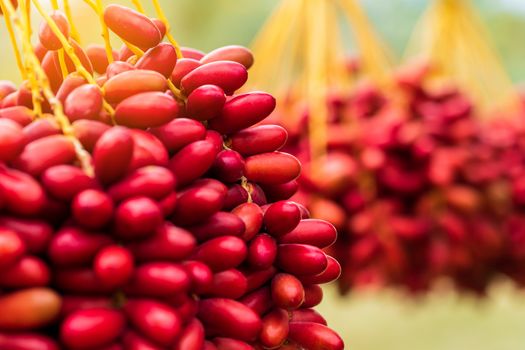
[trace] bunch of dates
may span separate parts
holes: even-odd
[[[441,279],[450,279],[458,290],[481,293],[500,275],[506,275],[518,282],[525,278],[523,243],[525,239],[523,208],[525,202],[523,121],[483,123],[468,98],[452,85],[432,87],[427,84],[427,69],[413,65],[396,74],[396,95],[386,95],[370,83],[361,85],[349,96],[334,94],[328,98],[329,118],[326,157],[316,163],[309,161],[308,109],[296,105],[295,124],[289,127],[290,137],[287,150],[303,161],[304,170],[300,180],[300,192],[295,199],[306,206],[314,216],[329,220],[341,232],[338,241],[330,250],[342,264],[344,270],[338,284],[343,293],[355,287],[368,285],[400,287],[415,293],[426,291]]]
[[[307,208],[288,199],[296,192],[301,165],[295,157],[278,151],[287,141],[287,131],[276,125],[255,126],[274,110],[275,98],[264,92],[234,93],[245,84],[254,57],[246,48],[235,46],[223,47],[206,54],[185,47],[179,60],[174,46],[163,42],[165,25],[127,7],[109,5],[103,16],[110,30],[145,53],[139,58],[126,47],[113,53],[114,61],[109,64],[104,47],[95,45],[84,49],[69,37],[69,23],[60,11],[51,15],[86,70],[95,75],[97,84],[89,84],[76,70],[68,55],[64,62],[69,74],[63,78],[60,55],[61,43],[47,24],[41,25],[36,52],[71,125],[70,136],[62,132],[48,101],[42,101],[43,116],[35,117],[30,86],[26,81],[18,88],[3,80],[0,87],[0,350],[159,350],[344,349],[342,340],[313,308],[320,303],[323,295],[319,285],[335,280],[341,272],[338,262],[323,251],[336,240],[336,228],[323,220],[311,219]],[[80,167],[77,139],[90,159],[94,176]]]

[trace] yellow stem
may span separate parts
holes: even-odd
[[[351,85],[353,77],[347,66],[347,59],[344,52],[343,41],[340,36],[338,23],[337,8],[334,6],[329,6],[327,19],[328,27],[326,33],[327,37],[325,39],[327,47],[329,51],[327,61],[326,60],[328,78],[330,79],[329,86],[333,86],[334,90],[343,93],[349,89]]]
[[[295,40],[299,35],[304,34],[301,30],[301,19],[303,0],[286,0],[281,3],[266,22],[252,45],[254,54],[258,59],[255,65],[250,72],[250,85],[260,89],[268,89],[275,93],[289,88],[289,84],[290,77],[285,76],[291,72],[285,72],[284,77],[279,69],[284,68],[282,64],[283,56],[287,53],[286,48],[290,45],[294,48],[304,48],[300,45],[294,45]],[[268,74],[285,78],[272,81],[267,81]],[[300,63],[301,55],[291,55],[290,60]],[[296,68],[292,62],[291,73]]]
[[[58,10],[59,8],[58,1],[56,0],[51,0],[51,3],[53,10]]]
[[[177,54],[177,58],[179,58],[179,59],[183,57],[180,48],[179,44],[177,42],[171,34],[171,27],[158,0],[152,0],[157,15],[161,21],[165,24],[166,28],[166,36],[175,49]]]
[[[68,118],[64,115],[62,104],[53,93],[50,87],[49,82],[35,55],[33,58],[34,66],[37,71],[37,74],[40,78],[41,87],[53,110],[55,118],[58,123],[63,134],[73,143],[77,157],[84,172],[89,176],[94,177],[94,170],[92,166],[91,157],[77,138],[71,125]]]
[[[6,25],[13,50],[15,55],[16,63],[21,75],[22,79],[26,80],[28,75],[23,63],[14,32],[10,18],[10,14],[9,14],[2,1],[0,4],[3,14]]]
[[[180,91],[172,82],[169,78],[167,81],[170,91],[174,94],[174,95],[177,100],[182,101],[186,101],[186,98]]]
[[[142,13],[140,14],[145,14],[145,10],[140,0],[132,0],[132,2],[136,8],[138,12]]]
[[[97,14],[98,12],[98,8],[96,4],[93,0],[83,0],[86,4],[92,8]]]
[[[248,198],[247,199],[247,203],[252,203],[253,201],[252,194],[251,196],[252,189],[246,177],[242,176],[241,181],[241,186],[247,193]]]
[[[32,31],[31,14],[31,0],[25,0],[25,7],[26,15],[26,19],[28,23],[28,28],[30,38],[32,35]]]
[[[85,78],[89,83],[94,84],[95,82],[93,77],[83,66],[80,60],[76,54],[72,46],[54,21],[45,11],[37,0],[32,0],[33,3],[38,11],[47,23],[52,31],[59,40],[63,47],[65,52],[74,64],[75,68],[79,74]]]
[[[434,69],[432,78],[437,78],[430,83],[438,83],[445,78],[451,79],[472,98],[476,105],[483,113],[495,108],[508,107],[513,108],[519,104],[519,99],[511,81],[502,65],[497,53],[490,44],[488,34],[471,1],[467,0],[434,0],[422,17],[411,39],[408,54],[424,53]]]
[[[94,176],[94,172],[91,163],[91,157],[76,137],[73,129],[67,117],[64,115],[62,106],[60,102],[53,93],[50,87],[49,81],[33,49],[29,38],[23,35],[31,30],[25,26],[29,23],[22,24],[17,16],[16,12],[9,0],[0,0],[0,4],[2,4],[2,9],[12,17],[15,24],[24,39],[23,44],[29,50],[25,51],[26,58],[34,73],[41,89],[52,107],[56,119],[64,135],[70,139],[75,148],[76,154],[83,170],[90,176]]]
[[[33,3],[38,11],[44,19],[50,28],[61,43],[66,53],[73,63],[77,72],[83,77],[84,77],[89,84],[92,84],[98,87],[98,85],[91,74],[84,68],[79,58],[75,53],[74,49],[60,30],[57,25],[54,21],[44,10],[38,1],[39,0],[32,0]],[[111,105],[104,101],[103,106],[113,120],[114,110]]]
[[[113,50],[111,46],[110,39],[109,31],[107,26],[104,20],[104,10],[102,0],[96,0],[97,14],[98,15],[100,24],[102,28],[102,35],[104,39],[105,49],[107,57],[109,63],[112,63],[114,61],[113,56]]]
[[[291,52],[287,53],[284,47],[288,46],[288,44],[283,44],[286,46],[276,49],[282,51],[283,51],[284,56],[289,56],[286,68],[283,64],[284,79],[278,91],[279,95],[283,95],[289,93],[290,89],[294,89],[294,84],[300,85],[298,86],[304,85],[304,81],[294,81],[294,79],[297,74],[297,67],[304,67],[305,54],[303,51],[306,49],[304,33],[308,28],[304,14],[305,12],[305,7],[304,0],[295,1],[294,7],[291,10],[293,15],[290,20],[289,25],[284,21],[282,21],[283,25],[288,26],[288,34],[290,37],[290,42],[289,46]],[[298,113],[291,113],[289,114],[295,116],[293,123],[297,123],[297,118],[301,115]],[[274,65],[280,66],[279,61],[274,61]],[[264,72],[260,71],[261,79],[265,79],[262,76]],[[272,51],[268,54],[273,56]],[[280,73],[274,76],[281,76]],[[264,67],[259,68],[264,69]]]
[[[301,67],[299,70],[296,81],[292,84],[293,98],[300,103],[303,103],[303,101],[308,94],[308,84],[309,74],[307,74],[308,56],[309,52],[308,50],[310,39],[310,27],[309,8],[310,4],[308,0],[300,0],[300,4],[296,11],[300,14],[297,30],[294,31],[297,36],[294,55],[299,67]],[[301,117],[299,113],[294,113],[297,119]],[[296,118],[294,122],[298,122]]]
[[[327,3],[323,0],[308,0],[307,13],[308,22],[315,26],[312,30],[308,31],[306,73],[307,93],[306,97],[309,105],[309,123],[310,143],[311,163],[314,176],[319,168],[318,163],[325,154],[326,150],[327,122],[328,112],[326,102],[327,93],[326,58],[326,46],[319,47],[320,44],[325,43],[327,24]]]
[[[24,25],[24,29],[23,33],[22,42],[23,51],[25,55],[24,64],[28,73],[28,79],[31,92],[34,113],[39,118],[42,114],[42,108],[41,104],[43,100],[38,84],[35,74],[28,59],[28,53],[33,52],[33,48],[31,44],[31,34],[32,34],[30,18],[30,10],[27,5],[26,1],[20,1],[20,12],[22,13],[22,17]]]
[[[70,25],[71,32],[71,36],[77,43],[81,44],[81,41],[79,33],[72,15],[72,13],[70,5],[69,0],[63,0],[64,11]]]
[[[143,56],[145,52],[138,47],[132,44],[121,38],[121,39],[128,48],[139,58]]]
[[[68,71],[66,62],[65,57],[64,49],[59,49],[58,52],[59,64],[62,76],[64,79],[69,75],[69,71]]]
[[[390,54],[384,45],[379,39],[362,8],[356,0],[340,0],[341,5],[354,33],[354,36],[357,42],[359,53],[365,70],[376,83],[384,87],[391,85],[392,58]]]

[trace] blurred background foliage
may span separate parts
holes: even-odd
[[[341,332],[350,349],[359,350],[518,350],[525,349],[525,295],[505,283],[493,289],[487,299],[482,300],[475,297],[459,296],[449,292],[436,293],[420,299],[411,299],[391,291],[355,293],[341,300],[333,288],[326,289],[326,298],[320,308],[335,329]],[[206,51],[220,46],[234,43],[248,45],[278,0],[164,0],[163,5],[173,26],[173,33],[182,45],[194,47]],[[494,44],[515,83],[525,82],[525,42],[521,36],[525,31],[525,0],[474,0],[488,28]],[[428,3],[428,0],[362,0],[375,27],[400,58],[415,23]],[[71,0],[75,16],[84,43],[101,42],[97,19],[88,7],[79,0]],[[0,26],[0,79],[20,81],[3,22]],[[347,36],[349,54],[352,50],[351,37]],[[117,0],[112,2],[127,4],[131,2]],[[154,14],[153,9],[149,7],[149,13]]]
[[[247,1],[231,0],[164,0],[162,1],[172,23],[175,35],[183,45],[191,46],[207,51],[222,45],[234,43],[248,45],[273,8],[279,0],[251,0]],[[525,0],[473,0],[480,11],[492,37],[492,41],[514,81],[518,83],[525,80],[525,66],[522,62],[525,55],[525,46],[520,39],[520,33],[525,33]],[[427,0],[362,0],[374,24],[387,43],[391,45],[395,53],[401,56],[412,29],[428,2]],[[93,25],[96,21],[89,8],[79,0],[72,1],[76,8],[75,16],[86,42],[99,41],[98,27]],[[0,42],[2,49],[0,57],[0,73],[3,78],[18,79],[13,63],[12,55],[9,49],[5,27],[0,24]],[[350,54],[352,51],[352,39],[348,36],[347,41]],[[117,3],[126,3],[126,1],[116,0]]]
[[[334,289],[325,289],[325,299],[317,308],[328,321],[330,326],[342,334],[348,350],[520,350],[525,348],[525,295],[521,292],[517,292],[512,285],[504,283],[493,288],[484,299],[463,295],[459,296],[453,292],[440,290],[419,298],[407,298],[407,296],[391,290],[384,290],[380,292],[362,291],[353,293],[343,299],[338,297]]]

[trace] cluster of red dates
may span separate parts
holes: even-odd
[[[127,42],[146,52],[139,58],[127,46],[113,54],[114,61],[110,64],[103,45],[83,48],[69,37],[69,23],[59,10],[50,15],[75,52],[60,58],[63,43],[46,21],[41,27],[35,52],[72,127],[68,135],[57,120],[52,101],[42,100],[42,115],[35,115],[30,82],[25,82],[18,88],[6,81],[0,82],[0,349],[7,350],[231,350],[274,349],[343,350],[342,339],[326,325],[325,319],[313,309],[323,299],[320,285],[335,280],[341,272],[338,262],[322,250],[336,241],[336,229],[324,220],[312,219],[306,207],[288,200],[296,191],[301,165],[295,157],[278,151],[287,141],[287,131],[276,125],[255,126],[275,109],[275,99],[265,92],[234,93],[246,83],[253,56],[247,49],[231,45],[206,54],[184,47],[178,60],[175,46],[163,42],[165,24],[124,6],[108,5],[103,16],[109,29]],[[78,72],[74,56],[95,79],[95,85]],[[93,171],[92,177],[79,160],[81,156]]]
[[[300,180],[300,192],[295,199],[304,204],[314,216],[328,220],[334,224],[340,233],[337,244],[329,250],[341,263],[343,272],[338,284],[343,293],[363,285],[396,286],[415,292],[427,291],[438,279],[449,278],[459,290],[481,293],[499,276],[505,275],[522,285],[525,280],[525,215],[525,133],[523,120],[496,117],[494,122],[481,121],[475,108],[466,96],[453,86],[430,88],[424,66],[412,66],[396,74],[396,96],[387,96],[369,83],[361,85],[349,96],[335,95],[330,97],[326,158],[313,166],[309,165],[308,115],[304,108],[299,108],[295,126],[289,127],[290,137],[286,150],[303,160],[304,170]]]

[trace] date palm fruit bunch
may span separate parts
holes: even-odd
[[[296,192],[301,166],[296,158],[278,150],[286,143],[287,131],[276,125],[252,127],[272,113],[276,100],[265,92],[236,93],[246,81],[253,57],[250,51],[240,46],[223,47],[206,54],[190,48],[180,48],[173,38],[158,1],[152,0],[159,19],[147,17],[139,0],[133,1],[137,10],[118,5],[103,6],[101,1],[86,1],[99,16],[105,44],[82,47],[66,1],[63,13],[53,1],[54,11],[48,14],[37,0],[18,2],[18,11],[10,1],[0,0],[1,7],[24,82],[19,87],[2,80],[0,89],[0,349],[19,350],[147,350],[344,349],[342,339],[326,325],[325,319],[313,309],[322,300],[321,284],[336,280],[340,273],[339,263],[322,251],[336,240],[336,229],[329,223],[311,218],[306,208],[288,199]],[[31,9],[36,9],[44,19],[38,31],[38,44],[31,45]],[[126,43],[119,52],[113,51],[109,42],[110,31]]]
[[[284,1],[264,27],[253,47],[259,59],[255,67],[253,86],[263,86],[283,98],[270,120],[287,128],[289,136],[285,150],[297,156],[304,164],[299,193],[294,199],[305,205],[314,216],[330,221],[340,232],[337,243],[328,250],[341,261],[343,273],[338,283],[343,294],[362,285],[393,286],[413,292],[425,292],[443,278],[451,280],[458,290],[483,293],[494,280],[503,274],[518,282],[523,281],[523,250],[519,248],[523,239],[522,181],[523,167],[522,151],[523,123],[520,119],[487,122],[508,115],[523,118],[523,108],[516,103],[516,90],[509,81],[490,47],[485,44],[481,29],[466,0],[435,0],[418,29],[412,46],[420,58],[395,71],[387,53],[356,0]],[[358,60],[345,60],[336,10],[342,10],[354,35]],[[262,78],[272,70],[285,80],[267,81]],[[493,111],[506,103],[516,108],[502,113]],[[315,27],[316,31],[303,31],[307,25]]]
[[[519,192],[519,179],[525,163],[521,155],[523,130],[508,122],[493,122],[486,124],[479,121],[471,101],[455,87],[432,89],[413,79],[414,67],[398,74],[398,89],[403,92],[407,108],[400,109],[377,88],[370,85],[361,86],[345,99],[335,98],[329,101],[330,120],[326,159],[319,171],[323,176],[316,178],[306,171],[300,179],[300,193],[294,198],[307,206],[312,214],[331,221],[341,233],[332,253],[342,262],[343,274],[338,283],[342,292],[361,286],[395,286],[416,293],[425,292],[444,277],[452,281],[458,290],[482,293],[503,273],[516,280],[524,272],[516,255],[519,240],[523,235],[517,225],[522,210],[514,198]],[[308,137],[298,135],[286,150],[295,154],[309,168]]]

